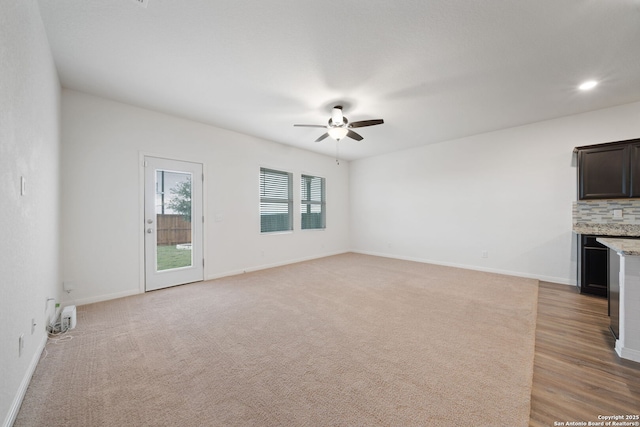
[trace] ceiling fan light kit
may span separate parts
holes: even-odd
[[[337,141],[338,141],[348,135],[349,130],[347,128],[343,127],[333,127],[328,130],[328,132],[329,136],[330,136]]]

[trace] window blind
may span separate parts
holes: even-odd
[[[325,190],[325,178],[306,175],[301,175],[301,229],[322,229],[326,228],[326,213]]]
[[[287,231],[292,230],[292,209],[293,205],[292,194],[292,174],[285,172],[263,168],[260,168],[260,206],[261,232],[268,232]]]

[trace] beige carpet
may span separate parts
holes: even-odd
[[[80,307],[77,327],[65,339],[49,342],[33,378],[14,426],[527,426],[529,417],[538,281],[356,254],[347,254]]]

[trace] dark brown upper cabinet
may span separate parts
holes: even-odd
[[[630,197],[635,198],[640,198],[640,140],[634,140],[636,141],[630,144],[630,151],[631,163],[630,167],[631,179],[631,192]]]
[[[614,199],[636,197],[640,197],[640,139],[581,147],[577,147],[578,157],[578,196],[579,200],[592,199]]]

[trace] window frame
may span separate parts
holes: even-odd
[[[293,205],[294,201],[293,194],[293,173],[287,171],[261,166],[259,172],[259,223],[260,234],[289,233],[293,232],[293,216],[294,218]],[[286,229],[268,230],[263,230],[263,203],[276,204],[287,205],[288,225]],[[275,197],[267,197],[264,192],[265,188],[263,178],[266,174],[287,176],[287,187],[288,198],[286,199]]]
[[[299,183],[300,181],[300,226],[301,230],[326,230],[326,178],[320,176],[302,173],[301,172]],[[305,213],[310,214],[313,206],[320,206],[320,227],[305,227],[305,222],[302,217]],[[311,188],[312,182],[315,178],[320,180],[320,200],[315,200],[311,198],[312,193]],[[303,191],[306,191],[309,198],[304,200],[303,196]],[[306,183],[304,178],[308,179]],[[306,209],[302,210],[304,206]]]

